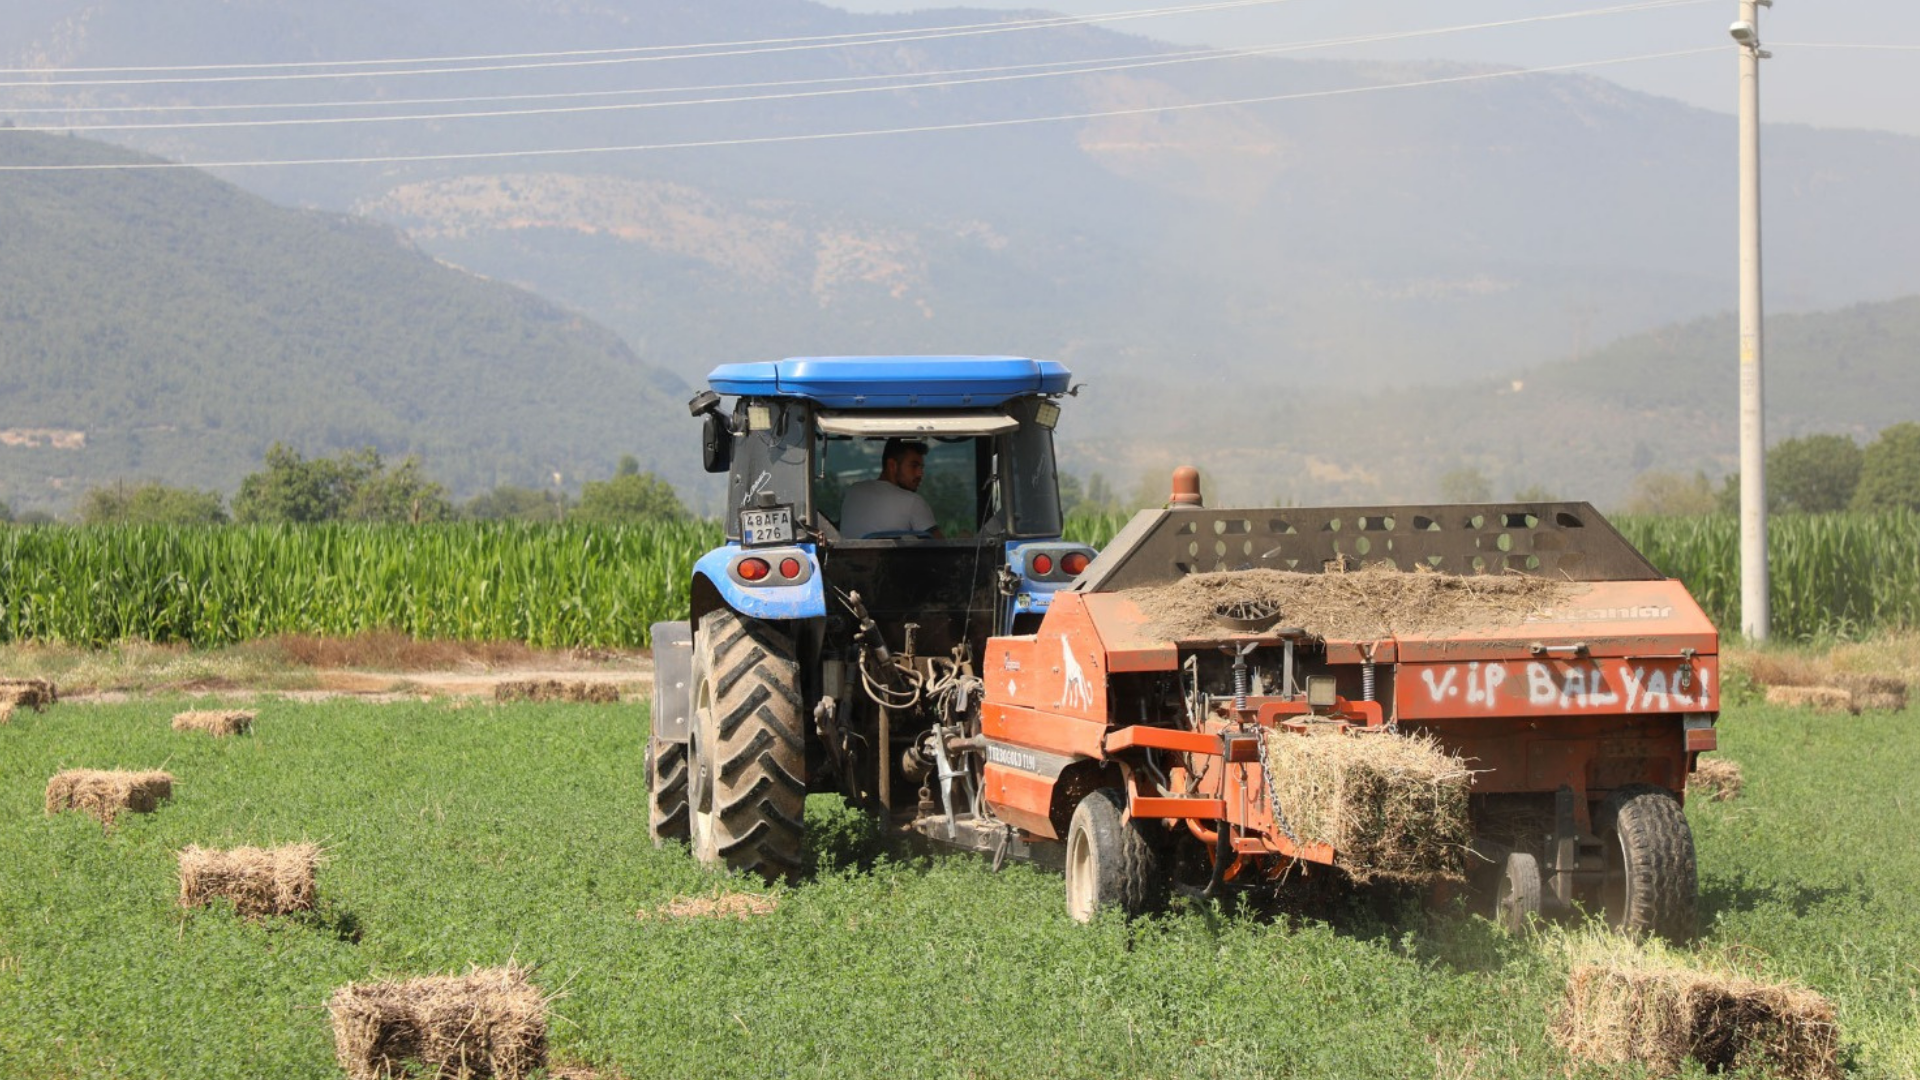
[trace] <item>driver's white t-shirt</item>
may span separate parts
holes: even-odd
[[[874,479],[857,483],[848,488],[843,501],[839,530],[842,537],[851,540],[861,539],[875,533],[930,530],[937,525],[936,517],[923,497],[885,480]]]

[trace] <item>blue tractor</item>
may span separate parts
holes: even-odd
[[[1029,632],[1050,601],[1091,562],[1093,549],[1064,541],[1052,437],[1071,376],[1061,364],[1017,357],[915,356],[911,357],[812,357],[718,366],[689,409],[703,424],[703,465],[728,476],[724,544],[696,561],[687,621],[654,624],[656,685],[647,754],[651,834],[658,843],[686,841],[699,861],[777,879],[801,870],[806,794],[836,791],[850,803],[960,846],[1004,855],[1017,838],[981,809],[980,659],[989,635]],[[850,490],[883,474],[889,442],[919,453],[925,473],[917,489],[933,522],[848,535]]]

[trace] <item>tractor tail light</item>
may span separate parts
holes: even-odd
[[[780,576],[785,579],[791,580],[799,577],[802,571],[802,566],[798,558],[788,557],[781,560],[779,567]]]
[[[771,572],[771,568],[767,560],[755,557],[743,559],[737,566],[737,572],[742,579],[751,582],[757,582],[765,580]]]
[[[1090,563],[1090,558],[1083,552],[1072,552],[1065,555],[1061,561],[1061,568],[1064,573],[1073,577],[1079,576]]]
[[[1052,557],[1044,553],[1034,555],[1031,564],[1031,569],[1035,575],[1044,576],[1052,573],[1054,566]]]

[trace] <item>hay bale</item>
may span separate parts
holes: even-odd
[[[403,981],[350,984],[335,991],[329,1002],[338,1062],[351,1080],[382,1080],[394,1076],[522,1078],[545,1066],[547,1058],[547,999],[526,980],[528,969],[511,963],[504,967],[475,970],[464,976],[432,976]]]
[[[1853,696],[1853,712],[1874,711],[1896,712],[1905,710],[1908,694],[1908,683],[1903,679],[1891,676],[1855,673],[1839,673],[1834,676],[1833,683]]]
[[[1464,878],[1464,858],[1472,833],[1468,806],[1472,773],[1460,758],[1444,750],[1432,736],[1385,733],[1344,733],[1341,725],[1318,725],[1305,735],[1277,730],[1267,733],[1271,789],[1288,827],[1300,841],[1325,843],[1334,849],[1337,863],[1359,880],[1377,877],[1411,881],[1460,880]]]
[[[1743,771],[1735,761],[1719,758],[1701,758],[1687,781],[1687,793],[1717,801],[1729,801],[1740,796],[1744,787]]]
[[[504,681],[495,686],[495,698],[496,702],[564,702],[606,704],[618,703],[620,696],[619,688],[611,683],[592,681],[577,681],[565,682],[553,679]]]
[[[1827,1080],[1841,1075],[1837,1060],[1837,1031],[1832,1003],[1817,993],[1788,985],[1763,985],[1745,979],[1670,966],[1630,964],[1583,964],[1574,968],[1553,1034],[1574,1057],[1605,1064],[1639,1063],[1656,1075],[1676,1073],[1688,1058],[1703,1064],[1708,1072],[1743,1070],[1774,1077]]]
[[[1817,712],[1836,713],[1840,712],[1857,713],[1852,694],[1844,689],[1836,687],[1784,686],[1775,685],[1767,688],[1766,698],[1767,704],[1809,708]]]
[[[223,851],[190,846],[178,855],[182,908],[204,906],[221,897],[230,900],[237,914],[251,918],[313,910],[320,849],[313,843],[300,843],[267,849],[245,846]]]
[[[63,771],[49,780],[45,795],[46,813],[51,814],[69,809],[86,811],[110,826],[120,812],[150,813],[171,796],[174,778],[164,771],[106,771],[80,769]]]
[[[256,714],[252,711],[234,710],[213,710],[209,711],[189,711],[176,714],[170,723],[174,731],[201,731],[219,737],[249,732]]]
[[[10,700],[0,700],[0,726],[4,726],[10,724],[16,707],[14,702]]]
[[[52,682],[42,679],[22,679],[0,678],[0,702],[20,707],[29,707],[41,712],[47,706],[57,702],[57,689]]]

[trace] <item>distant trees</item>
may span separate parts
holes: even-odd
[[[215,492],[173,487],[157,482],[148,482],[130,485],[123,482],[89,489],[80,501],[79,514],[82,523],[92,525],[207,525],[224,523],[229,520],[221,496]]]
[[[1625,509],[1628,514],[1668,516],[1696,516],[1710,514],[1716,510],[1717,502],[1711,483],[1704,471],[1697,471],[1690,477],[1676,472],[1649,470],[1635,476]]]
[[[625,455],[619,460],[614,477],[605,481],[590,481],[585,484],[579,504],[569,515],[573,520],[591,522],[618,522],[644,520],[685,520],[690,516],[670,484],[651,473],[640,471],[638,460],[631,455]]]
[[[1440,476],[1439,481],[1442,501],[1448,503],[1483,503],[1491,500],[1492,484],[1479,469],[1470,467],[1454,468]]]
[[[233,517],[242,523],[267,522],[305,523],[340,520],[416,523],[451,519],[454,511],[441,485],[426,479],[417,458],[409,457],[390,470],[374,448],[345,452],[334,458],[305,459],[296,451],[277,442],[265,454],[266,469],[244,477],[233,503]]]
[[[1850,505],[1857,510],[1920,509],[1920,423],[1906,422],[1887,427],[1863,451],[1858,484]]]
[[[0,500],[0,524],[11,523],[13,520],[13,512],[11,508],[4,500]]]
[[[569,501],[562,490],[540,489],[512,485],[502,485],[474,497],[461,508],[462,517],[474,520],[516,520],[557,521],[565,518]]]

